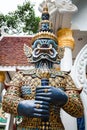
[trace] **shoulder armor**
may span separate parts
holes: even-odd
[[[19,72],[16,72],[12,78],[13,79],[9,82],[7,82],[9,83],[5,82],[6,89],[7,88],[10,86],[19,86],[20,82],[21,82],[23,77],[23,73],[21,71],[17,71]]]

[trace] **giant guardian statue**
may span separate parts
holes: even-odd
[[[15,116],[21,116],[22,118],[22,122],[18,124],[17,129],[18,130],[65,130],[63,124],[61,120],[60,113],[61,108],[65,111],[72,116],[77,117],[81,117],[83,114],[83,106],[80,97],[80,92],[76,87],[69,73],[70,72],[65,72],[58,69],[57,70],[57,65],[58,67],[60,63],[62,58],[63,58],[64,48],[58,46],[58,41],[57,37],[53,34],[52,24],[49,20],[49,15],[47,6],[46,5],[43,9],[42,16],[42,20],[39,25],[39,31],[32,39],[32,48],[31,48],[26,45],[24,45],[24,50],[26,57],[27,55],[28,62],[34,65],[34,68],[26,71],[27,70],[17,71],[15,74],[12,79],[8,84],[8,88],[6,93],[3,98],[3,110],[8,113],[12,114]],[[68,62],[68,58],[67,61],[65,62]]]

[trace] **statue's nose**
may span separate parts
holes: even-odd
[[[49,48],[48,44],[44,44],[40,47],[43,48]]]

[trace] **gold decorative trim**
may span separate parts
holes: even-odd
[[[1,71],[0,72],[0,82],[2,82],[2,84],[5,80],[5,72]]]
[[[60,47],[68,47],[72,49],[73,51],[75,44],[75,43],[74,39],[72,35],[72,30],[67,28],[63,28],[65,29],[62,29],[57,32],[58,36],[58,43]]]
[[[48,7],[46,3],[43,9],[43,12],[41,13],[48,13]]]
[[[48,38],[56,41],[57,42],[58,42],[57,38],[53,33],[47,32],[44,31],[43,33],[42,31],[38,33],[32,38],[31,44],[32,43],[36,40],[42,38]]]

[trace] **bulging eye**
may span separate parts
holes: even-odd
[[[41,46],[38,42],[37,47],[38,48],[42,47]]]

